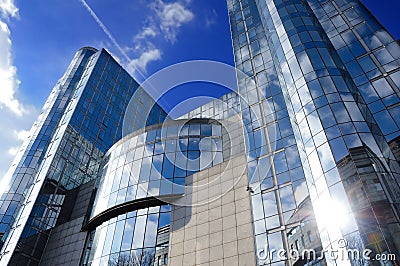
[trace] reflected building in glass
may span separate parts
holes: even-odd
[[[359,0],[227,0],[236,67],[247,75],[238,76],[242,116],[247,135],[248,171],[250,178],[252,215],[256,250],[301,250],[309,248],[324,250],[371,249],[373,254],[395,254],[398,260],[374,262],[372,264],[399,265],[399,238],[399,165],[398,148],[399,128],[400,46]],[[258,262],[267,265],[302,264],[365,264],[365,260],[340,259],[327,253],[324,258],[315,260],[297,260],[274,257],[263,258]],[[271,164],[270,173],[259,173],[260,165]],[[272,139],[269,133],[273,126],[276,131]],[[265,139],[263,148],[260,138]]]
[[[0,264],[21,265],[365,265],[400,265],[400,46],[359,0],[227,0],[239,91],[229,93],[174,120],[119,66],[106,51],[84,48],[78,51],[66,73],[54,88],[31,132],[31,136],[19,153],[6,177],[7,188],[0,201],[0,232],[2,236]],[[126,108],[130,113],[129,132],[122,133]],[[371,250],[371,258],[383,254],[384,260],[369,260],[362,256],[365,249]],[[133,93],[139,96],[130,104]]]

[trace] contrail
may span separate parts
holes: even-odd
[[[116,40],[108,29],[92,9],[87,3],[85,0],[79,0],[84,6],[103,31],[111,41],[114,45],[120,52],[125,58],[129,63],[131,60],[130,58],[122,48]],[[147,79],[146,78],[142,72],[136,67],[134,66],[135,67],[135,71],[139,74],[145,79]]]

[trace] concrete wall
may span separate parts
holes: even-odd
[[[216,265],[243,266],[256,264],[250,204],[247,188],[246,161],[245,156],[239,156],[229,161],[195,174],[189,178],[189,182],[184,199],[177,203],[187,206],[174,206],[171,219],[171,228],[169,254],[169,265],[177,266],[182,265]]]

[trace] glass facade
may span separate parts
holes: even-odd
[[[338,249],[338,242],[344,239],[348,249],[371,249],[374,254],[399,254],[399,154],[397,116],[399,82],[396,78],[399,73],[400,46],[360,1],[334,0],[329,1],[317,0],[302,1],[286,0],[228,0],[228,6],[236,67],[248,76],[238,75],[239,95],[235,97],[239,103],[247,133],[248,171],[251,177],[253,220],[254,232],[257,252],[284,249],[287,253],[294,249],[301,251],[312,248],[322,257],[321,250]],[[336,260],[327,255],[323,258],[315,260],[300,260],[259,257],[259,264],[362,264],[366,261]],[[227,105],[226,96],[188,113],[200,117],[224,117],[224,111],[209,113],[218,105]],[[276,134],[267,134],[275,130]]]
[[[246,127],[249,157],[248,167],[249,175],[253,176],[251,184],[254,231],[257,250],[285,249],[288,253],[295,242],[293,235],[314,236],[307,225],[312,223],[318,232],[313,239],[319,243],[319,249],[337,249],[339,240],[345,239],[349,249],[370,249],[375,253],[399,253],[399,212],[399,166],[395,156],[395,150],[390,150],[388,142],[396,138],[399,133],[394,115],[398,99],[397,93],[399,84],[395,79],[399,69],[399,46],[359,1],[277,0],[229,0],[228,4],[236,66],[249,76],[238,80],[241,103],[242,118]],[[338,264],[356,264],[360,262],[340,260],[327,256],[319,263]],[[266,264],[284,264],[287,260],[274,257],[258,262]],[[305,205],[314,215],[300,218]],[[268,131],[269,125],[275,125],[277,133],[272,138]],[[258,146],[261,138],[265,138],[266,150]],[[260,165],[271,165],[271,170],[266,174]],[[313,246],[309,243],[302,241],[306,248]],[[344,221],[331,222],[337,218]],[[261,115],[252,115],[255,111]]]
[[[399,51],[397,42],[370,13],[360,1],[309,1],[310,6],[323,29],[354,82],[363,98],[388,142],[399,136],[399,119],[398,112],[400,78],[399,65]]]
[[[236,66],[249,76],[238,79],[242,114],[247,136],[248,169],[251,180],[250,186],[254,192],[251,196],[253,213],[253,220],[256,249],[278,250],[287,247],[288,243],[287,235],[292,231],[291,226],[287,226],[296,211],[308,195],[305,176],[300,159],[298,145],[296,141],[294,131],[291,126],[291,119],[280,84],[280,78],[274,64],[274,49],[268,45],[268,35],[263,27],[255,1],[228,1]],[[280,258],[274,257],[271,262],[277,262]],[[292,227],[297,225],[293,222]]]
[[[21,149],[8,173],[4,179],[8,182],[6,191],[1,198],[0,229],[2,233],[2,248],[0,260],[1,264],[13,263],[18,264],[38,263],[48,236],[47,230],[55,226],[64,200],[66,191],[70,190],[98,177],[100,162],[105,152],[118,140],[122,137],[122,123],[126,107],[131,97],[139,86],[119,64],[104,50],[98,51],[92,48],[82,48],[76,54],[65,74],[55,86],[31,132],[28,143]],[[167,117],[166,113],[156,104],[153,109],[148,124],[159,123]],[[138,109],[143,108],[143,104],[148,104],[149,97],[144,91],[140,94],[145,101],[136,105]],[[135,128],[144,127],[133,122],[131,126]],[[16,246],[18,251],[14,252]]]
[[[90,233],[93,240],[89,244],[83,265],[165,265],[168,248],[170,216],[171,207],[168,205],[146,208],[122,214],[105,222],[94,231]]]
[[[141,265],[163,265],[164,257],[168,255],[168,247],[170,216],[170,206],[158,201],[154,205],[162,205],[149,208],[134,207],[144,200],[152,198],[174,197],[182,197],[185,192],[185,185],[188,185],[186,177],[223,162],[222,146],[224,141],[223,134],[224,129],[220,123],[212,119],[192,119],[171,121],[130,134],[114,145],[105,156],[102,169],[102,176],[88,225],[96,228],[91,234],[87,244],[85,265],[101,265],[105,264],[114,265],[114,261],[129,260],[140,261],[140,256],[143,256]],[[130,208],[139,209],[132,212],[128,212]],[[112,217],[107,215],[114,210]]]
[[[32,185],[40,164],[43,160],[46,151],[49,147],[52,135],[54,135],[58,123],[66,107],[66,103],[71,99],[72,93],[75,86],[83,72],[84,67],[87,63],[88,59],[95,51],[91,49],[83,49],[77,52],[66,73],[55,86],[44,106],[40,116],[35,123],[30,133],[29,142],[20,150],[15,159],[12,166],[4,178],[9,180],[9,187],[2,196],[1,205],[1,223],[0,228],[2,235],[9,231],[16,218],[17,211],[21,206],[26,196],[26,188]]]
[[[221,163],[223,159],[222,148],[223,144],[222,133],[222,125],[211,120],[194,119],[185,124],[186,120],[171,122],[155,129],[150,128],[145,132],[138,134],[133,133],[116,144],[105,156],[102,176],[92,214],[94,216],[107,209],[122,203],[147,197],[177,194],[185,192],[182,188],[185,184],[185,177],[197,172]]]
[[[191,111],[184,115],[180,117],[182,119],[201,118],[226,119],[240,113],[240,103],[238,94],[235,92],[231,92],[224,95],[220,98],[212,101]]]

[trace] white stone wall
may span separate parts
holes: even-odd
[[[191,177],[193,186],[187,188],[184,199],[180,202],[183,206],[174,206],[171,219],[171,228],[169,254],[169,265],[177,266],[184,265],[199,265],[203,266],[210,265],[226,265],[233,266],[256,265],[249,193],[246,189],[248,180],[246,173],[246,161],[245,156],[240,156],[229,161],[195,174]]]

